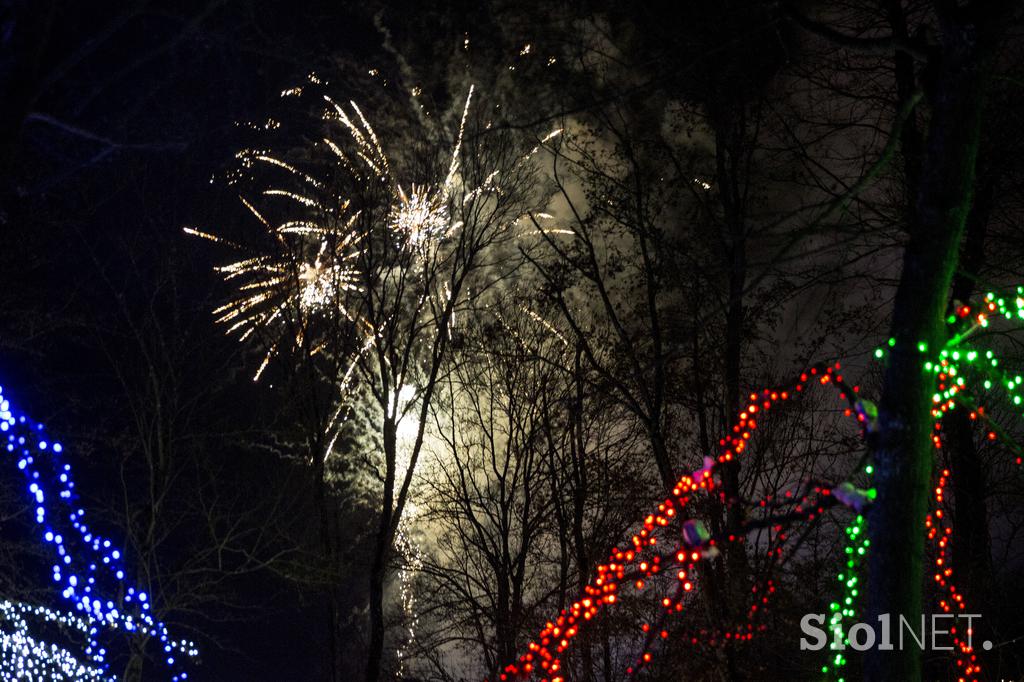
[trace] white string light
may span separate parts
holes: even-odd
[[[85,633],[83,670],[106,671],[108,650],[100,643],[100,637],[117,631],[158,642],[173,682],[189,679],[182,665],[199,654],[195,644],[188,640],[172,638],[165,624],[153,617],[150,596],[127,581],[123,553],[113,541],[90,528],[85,521],[85,510],[74,506],[76,496],[70,463],[62,463],[63,445],[48,439],[43,425],[16,411],[0,389],[0,433],[7,438],[3,450],[26,479],[26,494],[34,507],[34,517],[40,538],[53,554],[52,579],[62,599],[70,603],[77,613],[69,616],[43,607],[5,603],[9,608],[0,607],[4,620],[14,624],[13,632],[3,633],[4,672],[23,670],[28,677],[13,677],[9,679],[52,679],[32,675],[31,670],[47,665],[72,666],[76,659],[59,647],[38,642],[27,634],[25,616],[30,613],[50,621],[71,624]],[[44,657],[35,662],[34,651]],[[99,679],[87,676],[67,679]]]

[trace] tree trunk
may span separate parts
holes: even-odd
[[[385,637],[384,608],[385,586],[388,557],[391,550],[395,510],[394,505],[396,469],[397,463],[397,427],[393,418],[385,417],[383,424],[383,446],[385,457],[385,477],[382,504],[377,534],[369,577],[369,619],[370,635],[365,678],[366,682],[376,682],[380,679]]]
[[[313,462],[314,512],[318,524],[320,548],[324,560],[329,566],[333,566],[336,558],[333,548],[331,531],[329,521],[328,498],[328,485],[326,477],[326,449],[321,429],[317,425],[309,432],[313,434],[308,438],[308,445]],[[333,581],[327,586],[326,615],[328,647],[328,679],[332,682],[336,682],[340,679],[339,614],[337,588]]]
[[[584,530],[586,506],[588,495],[588,463],[584,430],[584,375],[582,361],[582,349],[577,345],[574,361],[574,398],[570,415],[571,440],[570,449],[574,464],[573,477],[573,506],[572,525],[573,541],[576,554],[577,572],[577,593],[583,595],[589,580],[590,572],[589,544],[586,540]],[[582,673],[579,678],[580,682],[591,682],[594,678],[594,668],[592,648],[593,639],[589,628],[582,628],[580,645]]]
[[[985,615],[991,613],[992,568],[987,510],[985,477],[974,438],[974,426],[965,409],[952,410],[944,421],[945,446],[951,471],[954,503],[952,560],[955,580],[971,611]],[[990,177],[979,189],[969,215],[959,270],[952,285],[951,308],[958,302],[966,303],[975,293],[976,283],[985,258],[985,241],[995,186]],[[993,624],[983,618],[975,628],[974,639],[984,642],[987,629]]]
[[[129,643],[129,659],[126,665],[122,678],[123,682],[141,682],[142,678],[145,660],[145,645],[149,638],[143,638],[133,637]]]
[[[910,623],[919,622],[922,612],[923,523],[929,498],[932,455],[929,406],[934,388],[932,376],[924,371],[918,343],[924,341],[931,352],[944,344],[943,317],[973,192],[987,57],[994,27],[961,24],[968,12],[953,11],[957,16],[940,16],[943,43],[934,68],[933,91],[930,95],[931,116],[908,245],[893,310],[891,337],[895,339],[885,374],[877,431],[871,440],[876,470],[877,499],[868,516],[871,547],[868,598],[868,623],[875,624],[879,615],[889,613],[896,628],[902,614]],[[866,652],[864,677],[871,680],[915,680],[921,677],[921,652],[910,646],[903,650],[883,651],[876,647]],[[993,20],[994,6],[987,6],[986,19]]]
[[[743,161],[746,151],[746,105],[733,103],[711,119],[715,130],[717,178],[725,225],[726,261],[728,280],[724,360],[725,398],[723,429],[728,430],[738,414],[740,405],[740,379],[743,347],[744,297],[747,281],[745,198],[742,185],[745,168]],[[718,575],[712,581],[711,596],[723,626],[727,627],[735,620],[740,596],[745,590],[749,567],[744,539],[725,544],[723,572],[719,561],[716,565]],[[740,463],[734,459],[720,466],[725,503],[725,529],[741,538],[746,512],[741,502]],[[728,680],[732,682],[742,679],[736,659],[736,651],[728,642],[723,649]]]
[[[377,682],[380,678],[384,644],[384,614],[383,610],[386,555],[382,547],[378,546],[374,557],[369,576],[369,605],[370,637],[367,658],[367,666],[365,678],[367,682]]]
[[[729,429],[740,409],[740,382],[744,317],[744,296],[747,279],[745,199],[741,185],[744,165],[746,116],[744,105],[739,104],[712,119],[715,130],[717,177],[727,236],[728,298],[726,318],[724,370],[725,386],[725,414],[723,429]],[[727,498],[726,509],[726,528],[731,533],[739,533],[744,521],[744,510],[740,500],[740,466],[737,459],[721,465],[723,490]],[[725,553],[728,585],[744,585],[749,570],[744,542],[727,543]]]

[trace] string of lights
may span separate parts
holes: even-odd
[[[839,641],[843,643],[844,647],[850,645],[844,626],[846,620],[855,621],[857,616],[856,602],[860,593],[861,580],[860,574],[870,543],[866,531],[866,518],[858,513],[854,520],[844,530],[847,540],[844,550],[844,569],[836,576],[844,591],[840,601],[830,603],[830,614],[829,626],[833,633],[833,642]],[[821,672],[829,679],[833,679],[837,682],[845,682],[843,671],[848,661],[840,650],[832,656],[829,662],[822,666]]]
[[[626,669],[627,674],[635,675],[651,663],[655,641],[670,639],[686,642],[693,648],[715,649],[751,641],[757,632],[765,632],[767,625],[756,621],[765,614],[776,588],[770,572],[770,565],[781,560],[789,537],[785,527],[796,520],[808,520],[820,515],[835,502],[827,489],[811,484],[810,489],[799,495],[790,490],[783,495],[785,501],[771,503],[766,499],[759,503],[762,508],[772,508],[782,511],[769,517],[745,523],[743,535],[757,528],[771,528],[776,535],[770,539],[765,555],[769,566],[765,568],[767,575],[750,586],[751,599],[743,622],[727,626],[696,628],[674,626],[670,635],[667,621],[673,616],[683,614],[687,605],[683,601],[695,588],[698,572],[710,570],[710,565],[699,563],[717,554],[717,546],[730,541],[743,542],[742,536],[722,534],[710,537],[703,546],[713,551],[704,552],[699,561],[690,561],[675,576],[684,582],[677,584],[673,596],[662,598],[660,616],[654,624],[643,623],[640,628],[645,635],[640,657]],[[680,567],[672,565],[672,560],[681,561],[679,552],[674,555],[655,555],[657,565],[669,567],[668,574]],[[638,593],[645,587],[641,579],[635,585]],[[660,571],[654,569],[647,577],[655,575]]]
[[[756,528],[771,527],[776,534],[769,542],[765,554],[764,577],[751,586],[751,599],[744,621],[728,627],[674,627],[671,636],[674,640],[688,642],[691,646],[712,649],[752,640],[755,634],[766,631],[768,625],[756,621],[765,614],[771,598],[776,592],[775,583],[771,576],[771,569],[781,561],[789,538],[785,525],[797,518],[809,518],[822,514],[827,506],[831,506],[841,497],[812,481],[803,492],[787,490],[779,495],[770,495],[749,506],[775,512],[772,516],[745,524],[745,532]],[[648,653],[657,639],[669,640],[670,634],[666,627],[668,618],[683,611],[681,600],[691,590],[684,583],[671,599],[662,601],[663,610],[657,622],[641,624],[641,629],[646,635],[642,650]],[[633,674],[640,671],[652,658],[648,655],[642,657],[626,671]],[[711,547],[728,540],[728,536],[708,539],[707,546]],[[634,584],[638,593],[646,587],[645,581],[638,579]],[[671,556],[657,556],[660,561],[671,560]],[[816,501],[811,498],[823,495],[833,495]]]
[[[845,384],[837,364],[830,366],[816,366],[801,374],[798,380],[785,389],[767,389],[749,396],[749,402],[728,435],[719,441],[720,452],[716,460],[706,456],[702,468],[680,478],[669,496],[644,520],[642,529],[631,538],[628,549],[613,548],[607,562],[597,566],[595,578],[585,588],[584,595],[547,623],[517,662],[509,665],[500,675],[501,681],[538,676],[545,682],[563,682],[562,659],[581,629],[604,608],[614,605],[620,598],[620,585],[629,585],[641,592],[649,581],[660,574],[676,577],[673,594],[664,596],[661,601],[665,617],[685,611],[685,598],[696,589],[698,567],[702,560],[715,557],[724,543],[743,542],[747,531],[767,526],[782,535],[787,525],[797,521],[812,521],[837,503],[853,507],[859,512],[873,496],[873,490],[860,490],[849,484],[833,487],[813,484],[803,495],[791,494],[786,511],[761,519],[747,522],[741,531],[712,536],[701,521],[683,515],[697,495],[711,494],[719,489],[714,474],[721,464],[738,459],[747,448],[760,416],[777,404],[803,394],[808,384],[832,386],[847,403],[844,414],[855,417],[867,429],[867,411],[857,397],[859,389]],[[632,676],[653,660],[652,642],[670,638],[668,629],[641,624],[645,646],[635,663],[626,670]],[[753,637],[753,630],[740,630],[724,639],[742,641]],[[682,541],[667,552],[659,552],[659,537],[664,545],[679,537]],[[767,593],[760,597],[760,605],[767,604]],[[726,503],[739,503],[728,500],[719,492],[719,498]],[[770,583],[765,593],[774,592],[774,585]],[[664,532],[671,524],[675,532]],[[781,552],[781,546],[770,551]]]
[[[935,510],[926,517],[925,525],[928,539],[932,541],[936,549],[933,578],[939,591],[938,603],[944,614],[966,612],[967,604],[954,582],[951,562],[952,530],[945,522],[946,515],[943,508],[945,497],[945,488],[950,474],[949,470],[943,470],[934,489]],[[969,637],[965,640],[955,624],[950,629],[954,647],[958,682],[966,682],[977,679],[982,670],[970,642],[974,633],[968,633]]]
[[[184,664],[199,655],[195,644],[189,640],[173,638],[165,624],[152,615],[152,604],[148,592],[132,584],[128,578],[124,555],[118,544],[91,527],[86,521],[86,510],[75,506],[77,496],[70,463],[63,462],[63,445],[49,438],[43,425],[30,419],[15,409],[0,389],[0,435],[6,440],[5,449],[8,458],[23,475],[39,538],[53,556],[51,571],[52,581],[61,598],[70,604],[76,613],[62,618],[77,625],[87,624],[83,670],[105,670],[109,659],[106,641],[111,633],[119,631],[127,636],[157,643],[173,682],[189,679]],[[3,638],[20,636],[16,627],[14,634],[4,633]],[[52,612],[43,610],[44,618]]]
[[[915,344],[916,350],[925,357],[922,368],[935,375],[937,384],[931,414],[935,420],[932,441],[936,451],[942,447],[943,418],[956,408],[967,409],[970,422],[982,424],[987,441],[997,441],[1012,453],[1017,464],[1024,462],[1024,450],[1006,430],[993,420],[980,399],[973,394],[980,388],[985,395],[990,395],[999,387],[1004,393],[1007,404],[1019,409],[1024,402],[1023,379],[1019,374],[1012,375],[1001,368],[1003,364],[992,349],[983,349],[967,343],[989,327],[993,319],[1001,318],[1013,322],[1024,320],[1024,287],[1018,286],[1013,296],[1000,296],[989,291],[976,311],[970,304],[958,304],[945,321],[950,328],[949,339],[936,355],[928,358],[928,344],[920,340]],[[933,578],[938,590],[938,605],[945,614],[967,613],[967,603],[954,581],[951,558],[953,529],[946,523],[945,488],[951,472],[943,468],[934,489],[935,506],[925,519],[925,532],[935,549]],[[977,680],[983,669],[971,644],[973,632],[965,639],[954,624],[950,631],[954,644],[956,674],[958,682]],[[875,350],[875,358],[884,359],[897,344],[896,338],[890,338],[885,346]],[[836,673],[845,661],[841,655],[836,655],[832,671]],[[850,573],[855,579],[857,566],[850,566]],[[856,612],[843,610],[842,615],[854,616]]]
[[[113,682],[116,678],[110,676],[99,666],[81,661],[80,657],[65,647],[42,641],[31,634],[30,623],[56,624],[64,632],[69,632],[82,641],[88,641],[95,626],[95,621],[89,616],[81,617],[40,606],[5,600],[0,602],[0,680],[6,681],[23,680],[101,680],[105,682]]]

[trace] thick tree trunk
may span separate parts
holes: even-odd
[[[589,544],[586,540],[584,530],[588,493],[588,464],[584,426],[584,385],[583,358],[582,349],[577,345],[574,361],[574,398],[571,416],[571,448],[574,464],[572,534],[575,547],[577,568],[577,594],[584,594],[589,580],[590,572]],[[579,678],[580,682],[590,682],[594,679],[593,670],[592,637],[589,628],[582,628],[581,633],[581,659],[582,671]]]
[[[381,676],[385,634],[384,611],[385,585],[388,559],[392,548],[395,507],[395,480],[397,456],[397,427],[393,418],[387,417],[383,421],[383,446],[386,462],[386,468],[382,504],[373,556],[369,576],[369,623],[370,635],[367,655],[366,682],[378,682]]]
[[[384,613],[383,608],[386,559],[386,553],[379,547],[375,553],[369,576],[369,624],[370,634],[367,657],[367,666],[365,678],[367,682],[377,682],[380,678],[384,644]]]
[[[972,612],[986,615],[992,612],[992,571],[985,477],[974,438],[974,425],[965,410],[955,410],[944,419],[945,444],[952,476],[955,507],[953,518],[953,569],[956,582]],[[979,188],[969,216],[958,272],[952,285],[951,306],[959,302],[967,302],[975,293],[977,279],[985,259],[985,243],[994,190],[993,183],[990,179]],[[983,618],[975,627],[974,639],[984,641],[992,623]]]
[[[908,217],[913,213],[915,200],[918,192],[922,150],[922,139],[915,112],[911,112],[901,127],[900,136],[900,149],[902,157],[906,195],[908,199],[906,212]],[[901,110],[916,94],[917,89],[914,58],[905,51],[898,50],[893,54],[897,101],[897,110]],[[902,0],[885,0],[885,7],[888,21],[894,38],[905,41],[910,39]]]
[[[957,410],[945,420],[944,428],[952,477],[955,506],[953,517],[953,569],[958,589],[964,594],[971,611],[985,616],[989,612],[992,572],[988,518],[985,496],[985,478],[974,440],[973,425],[964,410]],[[976,625],[975,638],[980,633]]]
[[[515,661],[516,653],[511,631],[510,601],[511,601],[508,576],[502,575],[495,575],[495,580],[497,584],[495,623],[495,645],[498,661],[498,670],[503,670],[506,666]]]
[[[934,387],[932,376],[925,373],[918,343],[925,342],[930,350],[940,348],[945,340],[942,322],[973,190],[987,62],[983,52],[992,28],[961,24],[962,15],[940,17],[944,42],[934,67],[934,89],[930,96],[931,113],[909,243],[904,254],[903,270],[895,301],[891,329],[894,342],[885,376],[877,431],[871,441],[876,467],[877,499],[869,514],[869,529],[872,546],[868,589],[868,622],[874,625],[881,614],[890,614],[895,625],[901,616],[918,623],[922,612],[923,523],[929,498],[932,455],[929,408]],[[866,653],[865,679],[903,681],[921,679],[921,652],[912,647],[885,652],[876,647]]]
[[[308,441],[309,450],[313,459],[314,512],[318,523],[320,549],[327,565],[333,566],[336,556],[333,550],[332,537],[329,521],[328,498],[328,485],[326,477],[324,445],[321,428],[315,427]],[[331,583],[327,587],[325,618],[326,616],[328,651],[327,679],[333,682],[338,682],[340,675],[339,666],[340,660],[338,604],[336,584]]]
[[[712,118],[715,131],[717,176],[724,221],[728,279],[724,360],[725,398],[724,429],[729,429],[738,414],[741,400],[740,388],[744,322],[744,297],[747,281],[747,227],[745,217],[745,192],[743,188],[743,173],[747,170],[744,160],[748,151],[746,138],[746,110],[744,104],[729,104],[725,110]],[[727,626],[738,618],[735,609],[747,587],[749,568],[745,542],[727,542],[724,553],[724,572],[719,569],[712,583],[711,595],[723,625]],[[740,466],[738,459],[721,465],[722,488],[726,498],[724,526],[729,533],[742,537],[746,511],[741,503]],[[723,648],[728,679],[732,682],[742,679],[736,659],[736,652],[730,643]]]
[[[717,177],[726,231],[728,282],[724,360],[725,402],[724,428],[728,430],[739,411],[741,399],[740,381],[744,324],[744,297],[747,281],[746,225],[745,216],[745,192],[742,186],[746,152],[746,115],[744,105],[738,103],[712,119],[715,130]],[[727,498],[726,511],[726,528],[731,532],[739,533],[744,521],[744,508],[738,502],[740,495],[740,465],[736,459],[721,466],[723,490]],[[744,586],[749,570],[744,542],[727,544],[725,554],[729,585]]]

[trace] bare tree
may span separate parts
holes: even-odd
[[[287,525],[292,512],[283,489],[254,492],[240,484],[238,465],[229,458],[239,456],[254,433],[227,428],[217,416],[232,373],[224,364],[233,358],[209,347],[200,316],[178,306],[182,262],[169,259],[152,285],[139,287],[139,280],[151,281],[138,251],[130,268],[112,273],[96,262],[97,271],[117,304],[105,324],[86,330],[87,338],[107,356],[116,387],[113,403],[131,417],[126,427],[88,434],[97,459],[113,471],[118,482],[116,502],[96,505],[122,533],[124,555],[131,557],[138,584],[151,595],[154,616],[190,630],[209,642],[216,636],[202,625],[246,618],[259,606],[248,602],[239,592],[241,580],[253,574],[287,573],[290,566],[301,561],[299,549]],[[149,635],[132,636],[122,676],[128,680],[145,679],[153,654]],[[220,386],[199,380],[205,374],[222,377]]]
[[[486,676],[493,677],[514,660],[536,602],[545,598],[555,570],[545,558],[541,536],[550,533],[552,492],[548,480],[543,418],[544,402],[536,400],[541,394],[557,400],[557,369],[535,355],[537,347],[549,343],[547,329],[522,324],[526,316],[513,309],[500,315],[505,323],[475,324],[475,330],[460,330],[461,349],[456,367],[446,375],[433,415],[432,431],[440,441],[439,450],[425,471],[428,503],[423,520],[439,529],[435,548],[427,553],[435,557],[424,567],[430,577],[425,586],[424,610],[442,624],[450,641],[468,641],[465,655],[482,661]]]

